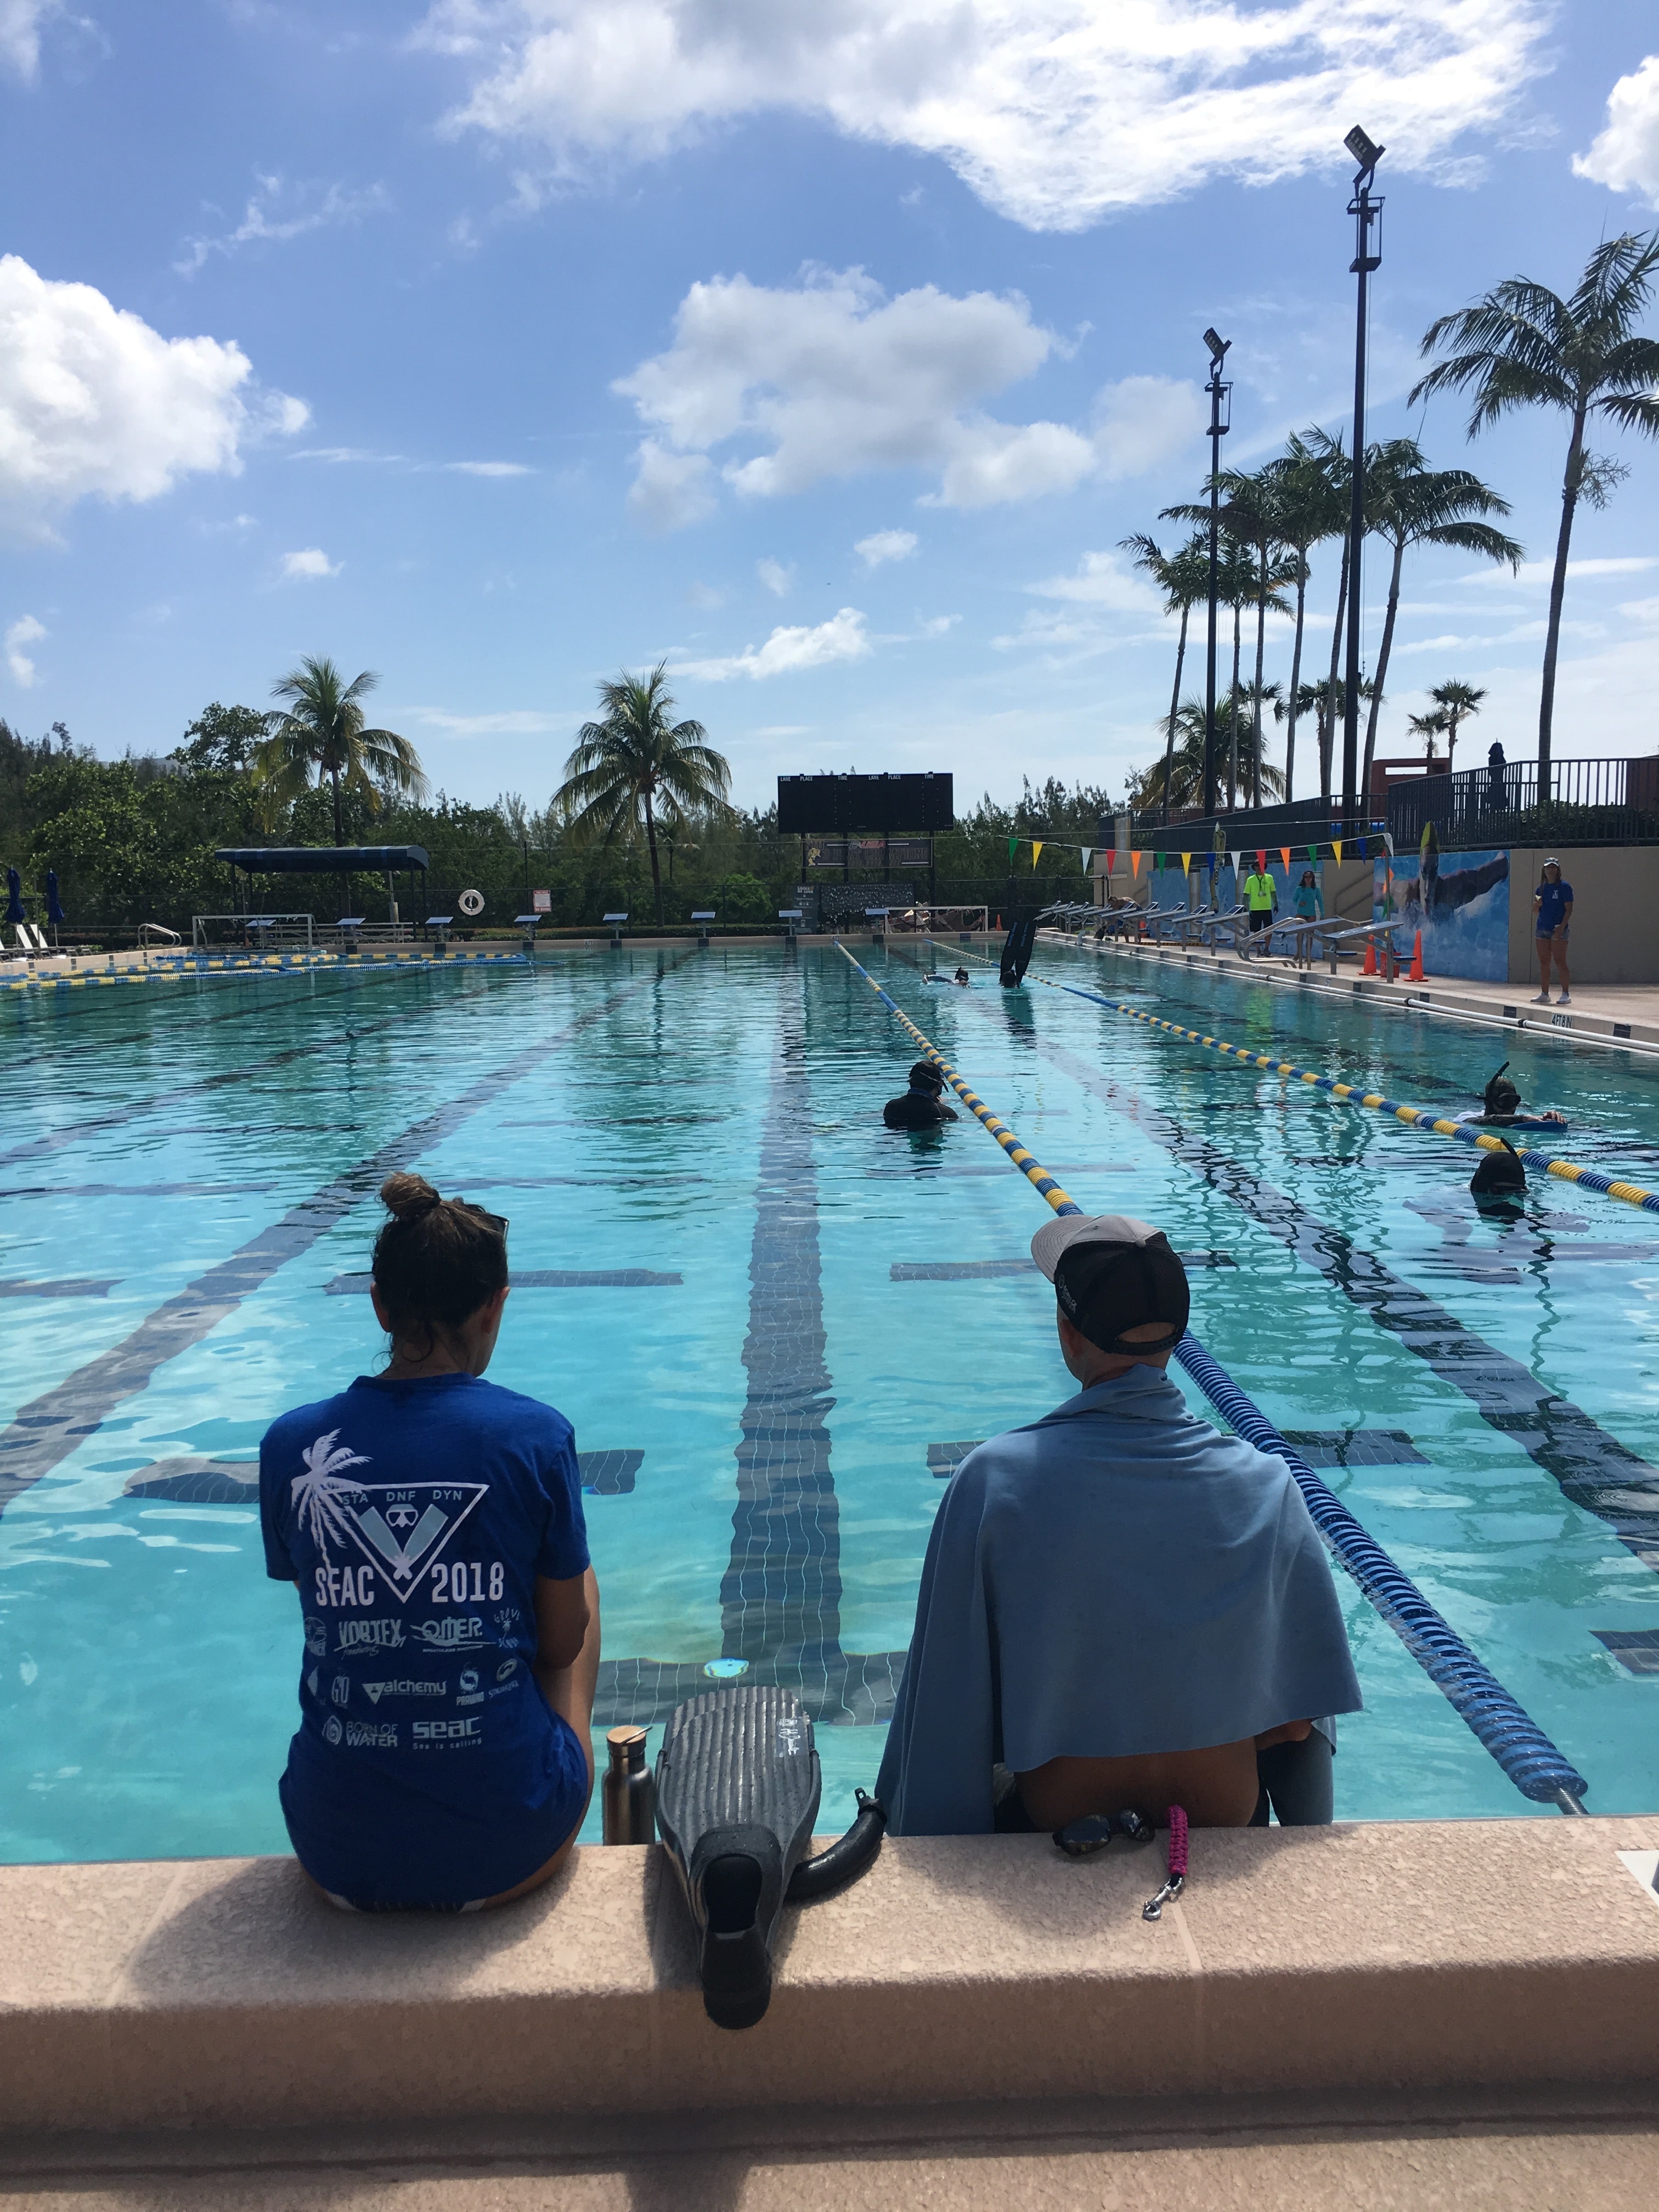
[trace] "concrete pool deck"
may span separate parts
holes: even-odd
[[[586,1848],[550,1891],[501,1912],[463,1918],[347,1918],[327,1907],[286,1858],[0,1869],[0,2200],[46,2204],[713,2204],[1073,2202],[1080,2176],[1124,2173],[1129,2152],[1176,2203],[1315,2202],[1432,2203],[1538,2204],[1613,2205],[1659,2196],[1659,1898],[1620,1856],[1659,1851],[1656,1817],[1342,1825],[1327,1830],[1200,1832],[1188,1896],[1152,1925],[1139,1912],[1163,1870],[1156,1849],[1067,1862],[1042,1838],[899,1839],[842,1896],[787,1915],[771,2013],[748,2034],[722,2033],[703,2018],[682,1902],[659,1850]],[[1415,2194],[1382,2151],[1413,2142]],[[643,2198],[629,2175],[639,2160],[663,2161]]]

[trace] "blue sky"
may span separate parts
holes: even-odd
[[[1416,429],[1437,464],[1470,463],[1509,499],[1530,561],[1520,577],[1431,555],[1410,564],[1380,751],[1395,751],[1427,685],[1459,676],[1490,688],[1477,738],[1529,755],[1565,426],[1540,416],[1466,445],[1456,406],[1404,410],[1425,325],[1498,278],[1521,270],[1566,290],[1601,235],[1659,221],[1659,38],[1650,0],[182,0],[143,13],[81,0],[0,1],[0,714],[31,734],[59,720],[105,755],[168,746],[209,699],[258,704],[301,653],[381,672],[378,705],[453,794],[545,800],[602,678],[666,658],[679,699],[732,760],[737,797],[763,803],[781,770],[954,769],[963,792],[1016,793],[1022,772],[1121,785],[1167,708],[1175,633],[1115,547],[1200,484],[1204,326],[1234,338],[1234,465],[1265,459],[1290,428],[1346,422],[1353,331],[1345,129],[1358,119],[1389,147],[1370,408],[1375,434]],[[1559,756],[1653,751],[1659,680],[1659,452],[1624,439],[1629,482],[1577,529],[1557,720]],[[1310,592],[1316,611],[1334,596],[1328,553]]]

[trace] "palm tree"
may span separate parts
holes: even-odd
[[[1519,568],[1524,552],[1519,543],[1475,516],[1510,514],[1509,504],[1467,469],[1431,471],[1415,441],[1399,437],[1368,448],[1365,466],[1366,528],[1391,546],[1392,562],[1383,628],[1376,665],[1359,789],[1369,795],[1378,725],[1398,610],[1403,562],[1407,547],[1420,544],[1460,549]]]
[[[1301,674],[1310,553],[1314,545],[1340,533],[1346,516],[1328,459],[1317,449],[1318,432],[1310,432],[1308,438],[1292,433],[1283,456],[1267,465],[1273,488],[1279,543],[1295,562],[1295,631],[1288,700],[1285,787],[1286,799],[1292,798],[1297,724],[1304,693]]]
[[[1562,489],[1562,510],[1552,579],[1540,702],[1538,786],[1540,804],[1550,796],[1553,716],[1561,617],[1572,527],[1578,501],[1601,507],[1626,471],[1615,461],[1592,454],[1584,441],[1590,416],[1659,436],[1659,342],[1636,335],[1636,325],[1649,303],[1659,264],[1659,231],[1644,238],[1629,233],[1597,246],[1575,291],[1566,300],[1525,276],[1504,280],[1469,307],[1436,319],[1421,341],[1423,355],[1448,350],[1410,393],[1408,404],[1439,390],[1473,391],[1474,398],[1468,430],[1472,437],[1513,410],[1534,405],[1559,409],[1570,417],[1571,431]]]
[[[1119,542],[1122,549],[1135,553],[1134,565],[1142,569],[1164,594],[1166,613],[1178,613],[1180,619],[1176,668],[1167,730],[1163,787],[1167,792],[1172,781],[1176,718],[1191,608],[1207,599],[1207,550],[1206,541],[1197,534],[1174,554],[1166,555],[1146,533],[1136,533]]]
[[[1408,729],[1413,735],[1423,739],[1425,749],[1425,774],[1435,774],[1437,765],[1434,757],[1436,738],[1446,732],[1448,726],[1447,718],[1443,711],[1437,708],[1426,714],[1408,716]]]
[[[1455,763],[1455,749],[1459,728],[1462,721],[1478,714],[1487,694],[1486,689],[1474,687],[1458,680],[1451,680],[1433,689],[1429,695],[1443,714],[1448,741],[1448,773],[1452,772]]]
[[[269,799],[285,805],[299,798],[315,781],[330,785],[336,846],[345,845],[342,791],[349,791],[362,799],[368,813],[377,813],[386,793],[419,799],[428,787],[419,757],[410,741],[388,730],[366,727],[362,699],[379,681],[377,674],[365,670],[348,685],[331,659],[309,656],[273,687],[272,696],[292,703],[267,718],[270,733],[256,749],[251,763],[257,785]],[[342,903],[348,887],[341,878]]]
[[[1169,808],[1186,808],[1202,803],[1206,709],[1204,699],[1192,695],[1179,708],[1176,720],[1177,743],[1166,758],[1171,769],[1166,784],[1164,763],[1155,765],[1139,780],[1138,796],[1142,809],[1160,801]],[[1217,734],[1237,747],[1237,755],[1253,783],[1256,778],[1255,734],[1260,719],[1249,691],[1243,688],[1217,702]],[[1283,795],[1283,779],[1279,771],[1262,762],[1259,767],[1260,787],[1275,798]],[[1267,686],[1266,702],[1275,701],[1278,686]]]
[[[665,662],[642,678],[627,674],[599,686],[602,719],[584,724],[565,765],[565,781],[553,797],[553,807],[566,823],[574,846],[618,840],[631,843],[642,823],[649,852],[658,927],[663,925],[662,886],[657,836],[658,823],[677,832],[696,811],[725,810],[731,772],[726,758],[708,746],[704,726],[693,720],[671,722],[675,702],[666,687]]]

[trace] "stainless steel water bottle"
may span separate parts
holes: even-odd
[[[645,1760],[647,1733],[642,1727],[624,1725],[608,1730],[609,1765],[603,1781],[603,1838],[605,1844],[645,1844],[656,1841],[654,1778]]]

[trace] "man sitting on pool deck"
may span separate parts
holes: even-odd
[[[924,1060],[911,1066],[908,1077],[909,1088],[906,1094],[887,1101],[884,1109],[884,1121],[888,1128],[907,1130],[925,1129],[960,1118],[941,1102],[945,1079],[936,1066]]]
[[[961,1462],[941,1502],[930,1536],[912,1640],[876,1790],[897,1834],[976,1833],[1006,1828],[1054,1830],[1088,1814],[1136,1809],[1159,1822],[1174,1803],[1199,1826],[1266,1824],[1270,1799],[1282,1822],[1329,1820],[1332,1722],[1312,1718],[1361,1709],[1330,1565],[1286,1466],[1193,1415],[1164,1369],[1187,1325],[1190,1296],[1183,1265],[1158,1230],[1124,1217],[1052,1220],[1032,1241],[1033,1258],[1055,1286],[1060,1355],[1082,1389],[1046,1417],[980,1445]],[[993,1773],[997,1766],[1013,1771],[1000,1800]]]

